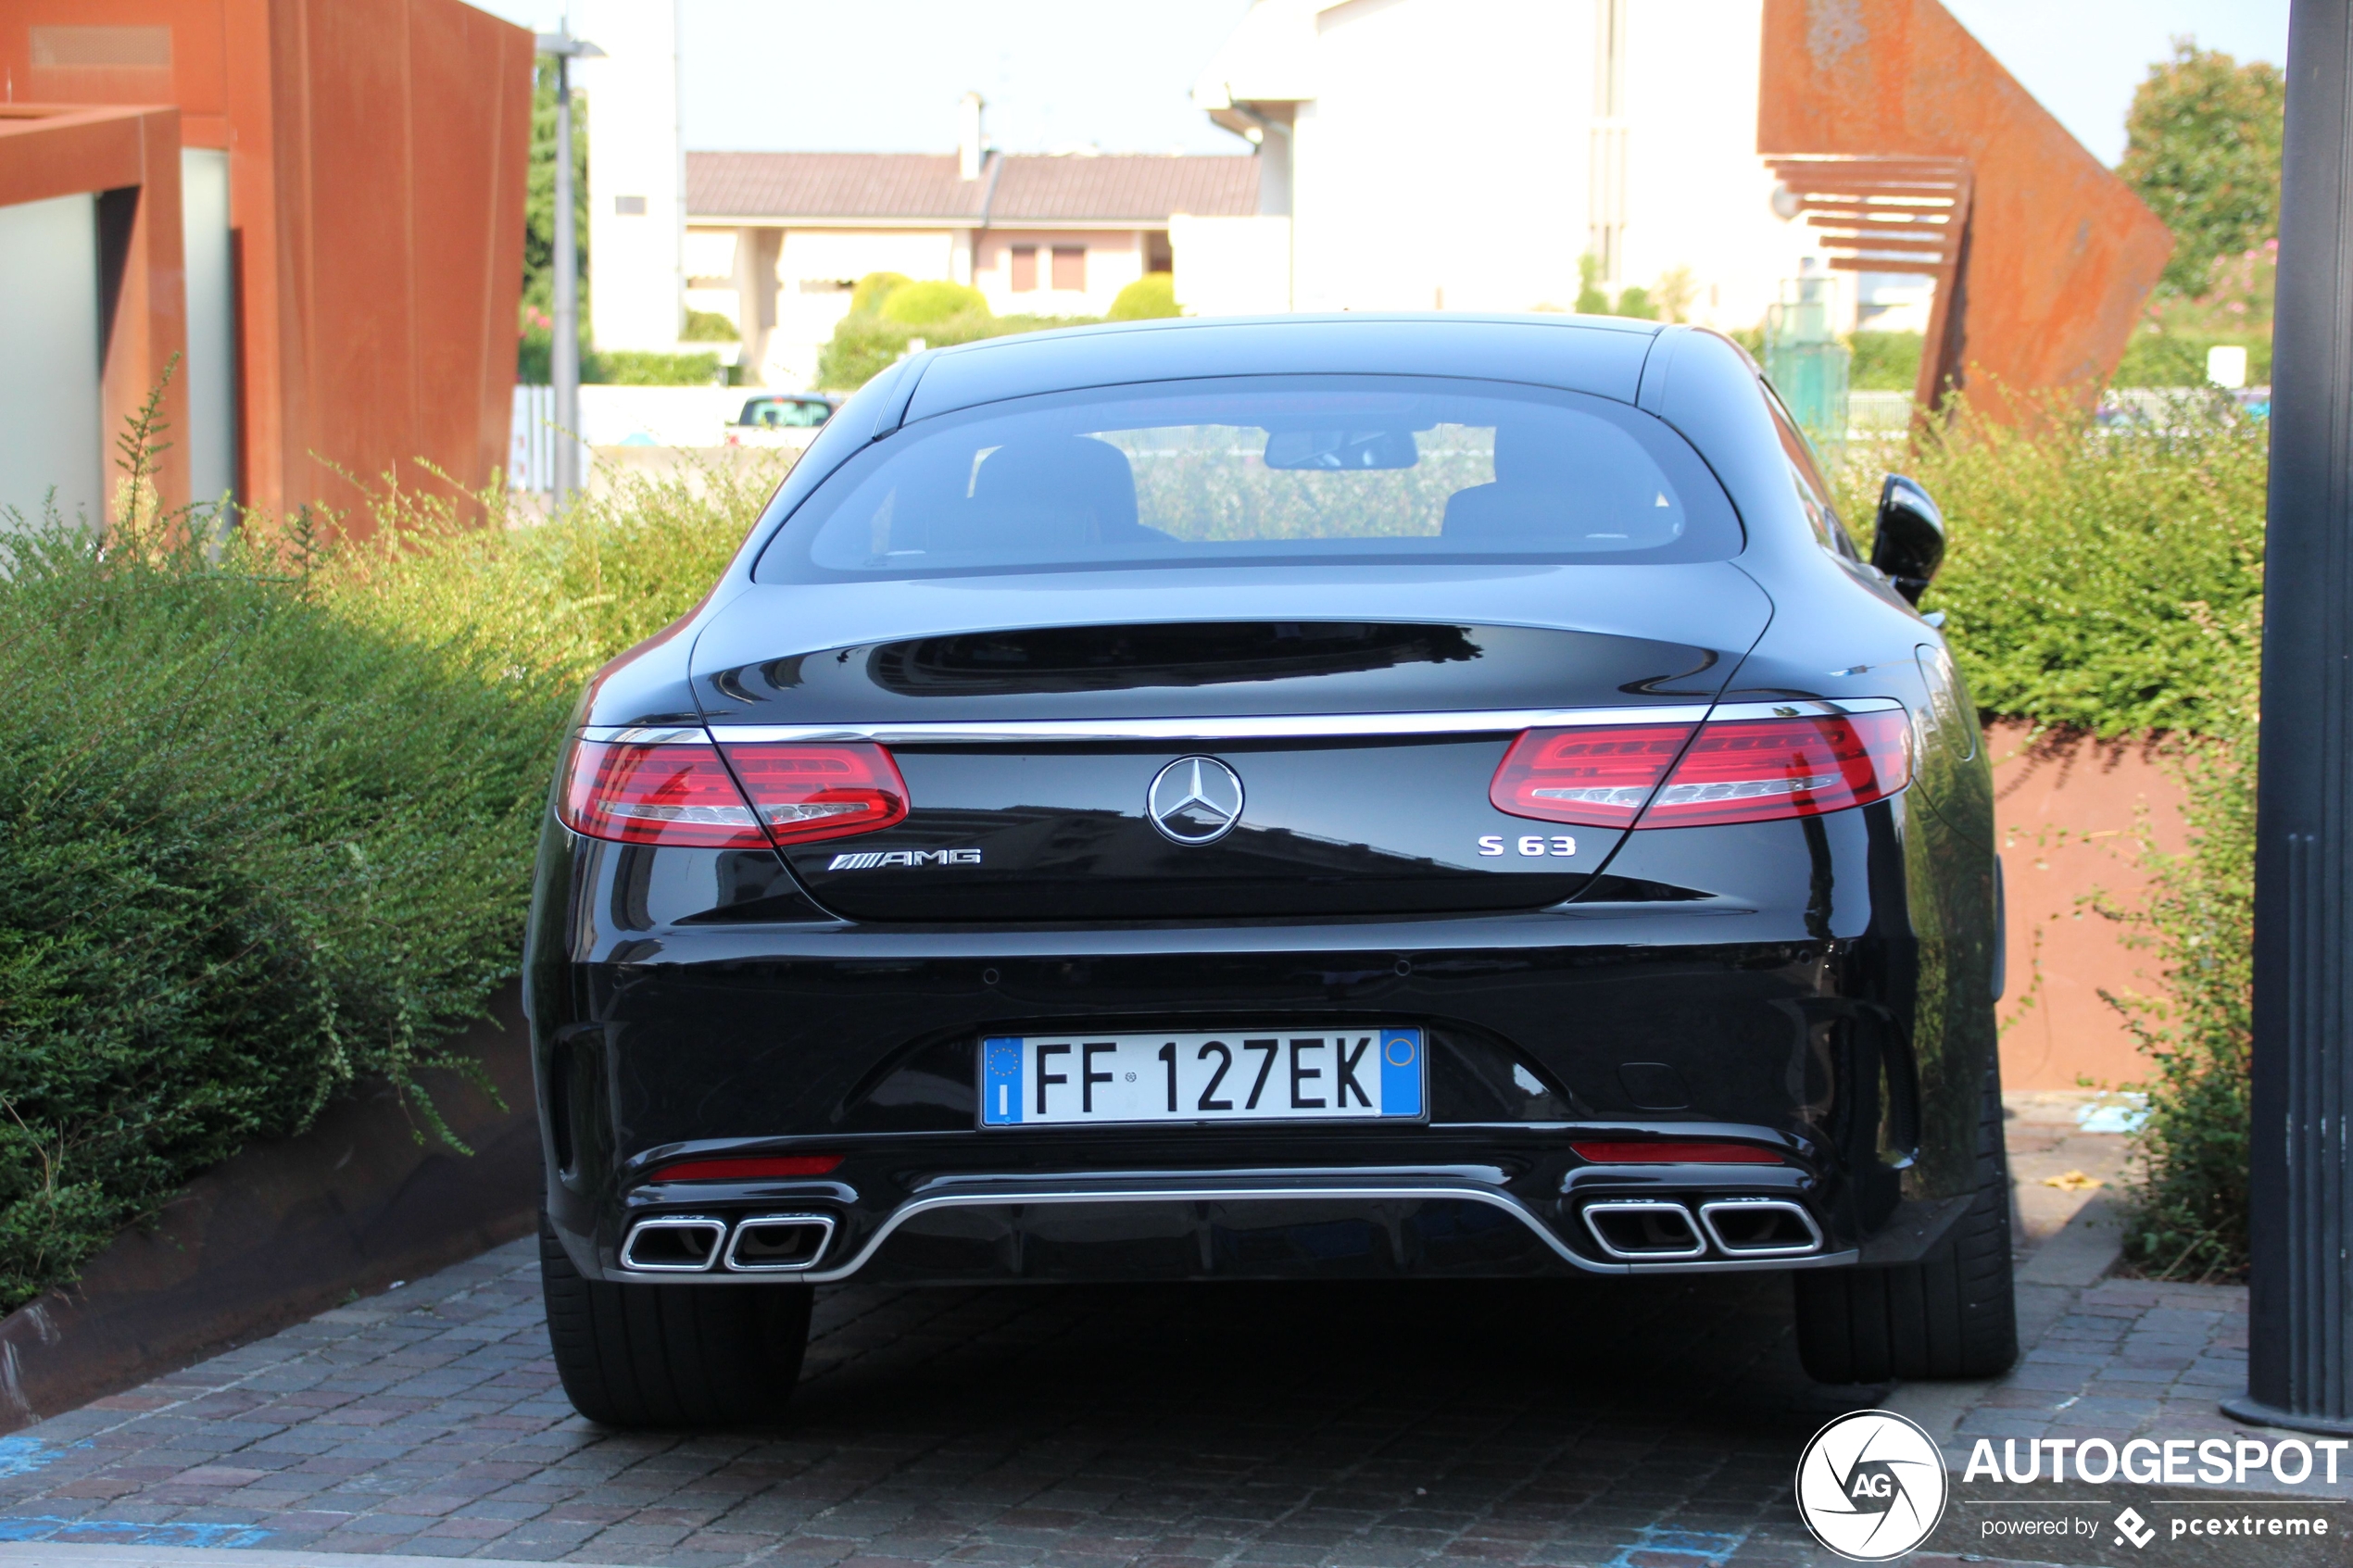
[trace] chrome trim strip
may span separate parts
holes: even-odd
[[[1705,1235],[1683,1203],[1665,1200],[1604,1200],[1586,1203],[1579,1210],[1586,1225],[1599,1246],[1613,1258],[1632,1261],[1650,1260],[1664,1261],[1696,1260],[1705,1257],[1708,1244]],[[1596,1213],[1650,1213],[1672,1212],[1689,1228],[1694,1238],[1694,1248],[1680,1251],[1627,1251],[1613,1244],[1595,1220]]]
[[[1726,1256],[1751,1258],[1797,1257],[1813,1254],[1821,1248],[1824,1239],[1818,1223],[1803,1205],[1789,1199],[1760,1198],[1746,1198],[1704,1201],[1699,1207],[1699,1215],[1708,1239]],[[1796,1214],[1811,1239],[1801,1246],[1736,1247],[1727,1243],[1716,1227],[1715,1217],[1716,1210],[1768,1210]]]
[[[661,745],[708,743],[711,738],[708,731],[700,727],[673,726],[585,727],[578,734],[581,740],[608,744]]]
[[[1501,734],[1530,729],[1641,723],[1694,723],[1708,718],[1734,720],[1869,712],[1902,708],[1894,698],[1811,699],[1726,705],[1690,704],[1590,709],[1542,709],[1350,714],[1197,716],[1164,718],[893,721],[794,725],[721,724],[706,729],[656,726],[592,727],[579,733],[584,740],[645,745],[721,742],[762,743],[873,743],[889,745],[968,745],[1163,742]]]
[[[1703,704],[1636,709],[1472,710],[1441,712],[1320,715],[1249,715],[1128,719],[912,722],[820,726],[715,726],[712,733],[722,740],[753,742],[870,741],[887,745],[1126,742],[1207,742],[1235,740],[1504,734],[1529,729],[1639,722],[1696,722],[1708,711]]]
[[[1455,1183],[1365,1184],[1299,1185],[1133,1185],[1086,1189],[1013,1187],[934,1195],[912,1199],[893,1212],[851,1259],[836,1268],[799,1276],[814,1284],[844,1280],[866,1264],[901,1224],[923,1213],[943,1209],[1143,1202],[1355,1201],[1458,1199],[1482,1203],[1516,1218],[1564,1260],[1587,1272],[1624,1273],[1581,1257],[1561,1241],[1536,1215],[1510,1195],[1484,1186]]]
[[[639,1221],[631,1227],[618,1253],[623,1268],[632,1273],[704,1273],[714,1267],[729,1231],[725,1221],[714,1216],[661,1216]],[[637,1239],[648,1231],[698,1229],[708,1228],[714,1233],[709,1248],[700,1263],[656,1263],[633,1261],[631,1255]]]
[[[1754,702],[1718,705],[1709,715],[1712,721],[1735,721],[1802,716],[1827,717],[1903,709],[1900,700],[1889,696],[1848,699],[1796,699],[1770,702]]]
[[[819,1213],[784,1213],[750,1215],[737,1222],[727,1243],[724,1260],[725,1270],[736,1273],[806,1273],[821,1261],[837,1226],[834,1216]],[[765,1224],[785,1224],[816,1226],[821,1232],[817,1245],[805,1261],[764,1263],[738,1262],[737,1250],[747,1228]]]

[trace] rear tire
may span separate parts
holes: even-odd
[[[1798,1348],[1805,1370],[1817,1381],[1834,1384],[1881,1383],[1894,1380],[1989,1378],[2007,1371],[2018,1358],[2011,1247],[2010,1196],[2003,1134],[1997,1063],[1985,1073],[1976,1148],[1977,1188],[1973,1202],[1945,1236],[1919,1261],[1900,1266],[1793,1272]]]
[[[703,1427],[772,1421],[781,1416],[797,1383],[806,1348],[812,1298],[812,1286],[786,1283],[733,1285],[617,1284],[583,1277],[543,1217],[540,1229],[541,1275],[550,1341],[563,1389],[578,1413],[594,1422],[618,1427]]]

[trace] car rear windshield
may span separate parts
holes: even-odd
[[[921,421],[863,449],[812,493],[762,556],[759,580],[798,582],[1056,571],[1266,564],[1558,561],[1629,564],[1724,559],[1739,553],[1743,538],[1730,502],[1691,446],[1657,420],[1606,398],[1483,383],[1381,377],[1267,377],[1122,387],[1013,400]]]

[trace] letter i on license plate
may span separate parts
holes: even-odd
[[[982,1124],[987,1127],[1177,1122],[1366,1120],[1421,1119],[1426,1106],[1426,1051],[1420,1028],[1390,1026],[1313,1032],[1293,1029],[1192,1034],[1000,1036],[980,1040],[978,1070]]]

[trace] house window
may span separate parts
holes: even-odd
[[[615,197],[615,210],[617,216],[646,216],[648,209],[648,199],[643,195],[620,195]]]
[[[1015,292],[1033,292],[1038,287],[1038,248],[1034,245],[1013,245],[1010,249],[1011,291]]]
[[[1055,291],[1084,292],[1086,288],[1086,249],[1082,246],[1054,246],[1051,253],[1051,286]]]

